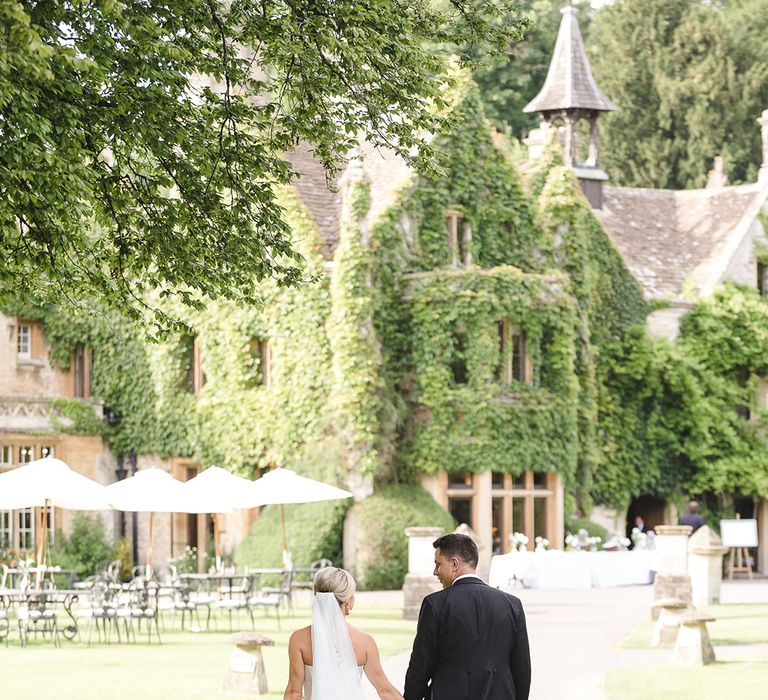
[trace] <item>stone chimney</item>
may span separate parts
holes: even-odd
[[[724,160],[722,156],[716,156],[714,159],[713,169],[709,171],[706,188],[709,189],[718,189],[728,185],[729,183],[727,176],[724,171]]]
[[[768,183],[768,108],[762,112],[761,117],[757,120],[761,127],[762,145],[762,162],[759,174],[759,182],[764,183]]]

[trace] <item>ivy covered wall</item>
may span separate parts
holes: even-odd
[[[75,344],[81,341],[93,349],[93,392],[118,414],[118,425],[101,428],[114,451],[191,457],[250,475],[254,467],[283,465],[327,481],[346,484],[351,473],[366,484],[358,496],[392,481],[409,482],[437,470],[558,471],[564,475],[571,509],[587,512],[593,502],[625,507],[634,496],[711,492],[768,495],[768,475],[762,416],[752,400],[759,381],[768,371],[768,309],[753,291],[729,286],[697,307],[685,321],[678,343],[650,339],[643,324],[648,311],[640,290],[581,193],[575,178],[552,149],[524,181],[483,118],[476,88],[470,85],[456,108],[451,128],[434,141],[442,156],[440,172],[415,175],[388,211],[374,221],[371,215],[372,188],[363,163],[352,165],[342,186],[344,205],[332,276],[326,274],[317,226],[291,189],[280,194],[311,282],[292,288],[262,284],[263,305],[246,309],[216,301],[197,311],[166,307],[168,313],[185,321],[196,335],[204,383],[196,395],[187,390],[191,341],[179,335],[149,343],[127,320],[104,314],[65,315],[54,309],[15,311],[21,315],[42,317],[55,361],[66,367]],[[501,380],[498,322],[523,330],[530,362],[530,382]],[[471,264],[454,268],[444,220],[447,209],[458,211],[471,229]],[[263,356],[253,350],[266,340],[273,356],[269,383],[263,384]],[[466,367],[466,378],[458,382],[453,367],[458,360]],[[750,404],[754,420],[746,421],[735,408]]]

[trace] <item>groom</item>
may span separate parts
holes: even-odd
[[[422,602],[413,649],[405,681],[404,700],[528,700],[531,679],[530,656],[525,618],[520,599],[486,585],[475,572],[478,561],[478,550],[473,540],[465,535],[452,533],[435,540],[435,574],[445,590],[428,595]]]

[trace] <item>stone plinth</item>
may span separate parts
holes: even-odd
[[[692,600],[691,581],[689,575],[684,575],[678,576],[657,574],[654,579],[654,607],[652,607],[652,619],[657,620],[661,608],[655,605],[656,601],[673,598],[679,599],[684,603],[686,607],[693,607]]]
[[[712,616],[702,613],[694,612],[683,615],[680,620],[680,625],[671,662],[687,666],[701,666],[709,664],[715,661],[715,657],[708,633],[706,623],[716,619]]]
[[[687,575],[688,540],[693,528],[689,526],[656,526],[655,546],[658,553],[658,573],[664,575]]]
[[[434,568],[434,549],[432,542],[444,534],[443,528],[429,527],[414,527],[405,529],[405,533],[408,537],[409,570],[403,585],[404,600],[403,619],[417,619],[423,598],[433,592],[440,590],[441,586],[439,582],[433,574]]]
[[[719,602],[722,577],[723,556],[728,550],[722,546],[722,541],[717,533],[705,525],[698,529],[696,533],[691,536],[688,543],[688,567],[691,580],[692,598],[694,605],[706,605]]]
[[[673,598],[681,599],[686,605],[692,605],[691,581],[688,572],[688,541],[692,528],[688,526],[658,526],[654,529],[656,534],[654,541],[658,556],[658,571],[654,579],[654,600]],[[657,620],[660,608],[654,607],[652,611],[652,618]]]
[[[414,574],[406,574],[403,590],[404,598],[403,619],[413,620],[417,620],[423,599],[428,595],[441,589],[442,587],[437,578],[432,575]]]
[[[263,646],[274,646],[273,640],[255,632],[241,632],[229,636],[236,646],[230,655],[228,672],[222,687],[222,693],[265,695],[268,691],[267,681],[261,648]]]
[[[681,618],[688,608],[685,602],[677,598],[665,598],[654,601],[653,607],[656,613],[653,617],[658,617],[651,639],[651,647],[655,647],[671,645],[676,641]]]

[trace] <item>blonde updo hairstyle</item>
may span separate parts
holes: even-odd
[[[340,606],[344,605],[355,595],[356,585],[355,581],[350,573],[344,569],[333,567],[326,567],[320,569],[315,573],[313,581],[314,593],[333,593]]]

